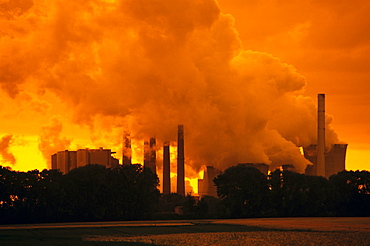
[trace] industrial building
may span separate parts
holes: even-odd
[[[58,152],[52,155],[51,159],[52,161],[52,169],[59,169],[62,173],[66,174],[67,173],[74,168],[85,166],[89,164],[98,164],[106,166],[108,168],[113,168],[119,165],[119,161],[111,155],[115,153],[108,149],[98,148],[100,149],[80,149],[76,151],[71,151],[67,150]]]

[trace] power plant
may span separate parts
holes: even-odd
[[[303,148],[304,153],[304,157],[310,161],[314,165],[308,165],[305,171],[305,174],[310,175],[322,176],[323,177],[328,178],[332,175],[344,170],[345,170],[345,160],[346,156],[347,144],[333,144],[327,148],[325,138],[325,94],[318,94],[318,103],[317,140],[317,144],[308,146]]]
[[[326,146],[325,135],[325,94],[318,94],[317,121],[317,144],[310,145],[303,148],[303,153],[305,158],[313,164],[308,165],[305,170],[305,175],[314,175],[328,178],[332,175],[345,170],[345,163],[347,144],[333,144],[330,146]],[[58,152],[52,156],[52,169],[59,169],[64,173],[68,173],[71,169],[91,164],[100,164],[109,168],[113,168],[119,165],[118,160],[111,156],[114,152],[109,149],[82,149],[75,151],[69,151],[67,150]],[[177,140],[177,189],[176,193],[185,196],[185,165],[184,142],[184,125],[178,125]],[[212,166],[206,166],[203,179],[198,179],[198,192],[199,196],[217,196],[216,188],[213,182],[214,178],[223,172]],[[171,172],[170,143],[168,140],[163,143],[163,180],[162,184],[163,190],[163,194],[171,194]],[[144,168],[151,169],[153,173],[157,173],[156,153],[157,149],[156,137],[152,137],[148,140],[144,141]],[[122,161],[123,166],[132,164],[132,154],[130,133],[125,132],[123,138]],[[251,166],[256,168],[266,175],[273,170],[269,170],[270,166],[263,163],[239,163],[239,165]],[[294,165],[288,163],[281,166],[282,170],[296,171]]]
[[[59,169],[62,173],[66,174],[67,173],[74,168],[85,166],[89,164],[98,164],[106,166],[108,168],[113,168],[119,165],[119,161],[111,155],[115,153],[108,149],[98,148],[100,149],[80,149],[76,151],[71,151],[67,150],[63,151],[59,151],[51,156],[52,169]]]

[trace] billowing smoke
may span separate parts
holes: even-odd
[[[0,155],[2,158],[2,162],[5,163],[9,163],[13,165],[16,163],[16,160],[14,155],[10,152],[9,148],[13,140],[13,136],[11,135],[6,135],[2,137],[0,141]]]
[[[62,129],[63,127],[61,122],[56,118],[52,118],[50,124],[41,128],[41,132],[39,142],[39,148],[40,150],[43,154],[45,159],[49,161],[50,163],[50,157],[51,155],[57,153],[55,152],[62,151],[68,149],[69,146],[71,142],[71,140],[61,136]]]
[[[89,126],[94,139],[110,134],[110,145],[105,147],[120,149],[123,131],[130,131],[133,139],[141,140],[155,135],[159,144],[167,140],[176,141],[178,123],[185,125],[185,162],[196,171],[203,165],[213,165],[218,169],[244,162],[259,162],[277,166],[283,164],[294,164],[301,173],[308,163],[301,155],[297,146],[305,146],[316,142],[316,100],[303,96],[306,80],[293,67],[268,54],[243,49],[234,26],[233,16],[223,14],[215,0],[81,0],[69,1],[55,0],[1,1],[0,8],[1,23],[0,50],[0,84],[10,97],[17,99],[18,93],[31,83],[37,86],[40,97],[47,95],[56,110],[55,101],[62,100],[68,112],[55,112],[70,117],[70,121],[77,124]],[[60,136],[61,122],[54,120],[51,127],[43,128],[40,146],[46,157],[53,151],[62,150],[69,145],[71,136]],[[339,141],[328,125],[328,144]]]

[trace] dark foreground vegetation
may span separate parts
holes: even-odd
[[[227,169],[223,174],[217,177],[214,181],[217,187],[218,194],[223,201],[223,203],[229,210],[231,217],[283,217],[328,216],[370,216],[370,172],[366,171],[343,171],[333,175],[328,179],[318,176],[311,176],[288,171],[275,170],[268,178],[253,167],[238,165]]]
[[[113,169],[109,169],[101,165],[88,165],[77,168],[64,175],[59,170],[51,170],[20,172],[11,171],[3,167],[0,170],[0,223],[25,223],[48,222],[87,221],[118,220],[133,220],[146,218],[154,212],[160,195],[158,188],[158,177],[149,170],[144,170],[141,165],[131,165],[119,166]]]
[[[113,169],[109,169],[101,165],[90,165],[74,169],[64,176],[59,170],[50,170],[22,172],[17,172],[0,166],[0,224],[55,222],[92,221],[160,219],[222,218],[265,217],[318,216],[370,216],[370,172],[364,171],[344,171],[332,176],[328,179],[316,176],[309,176],[292,172],[276,170],[267,177],[255,168],[242,165],[231,167],[226,170],[214,180],[220,198],[204,197],[198,201],[190,195],[184,197],[177,194],[160,195],[158,188],[158,177],[149,170],[143,169],[141,165],[124,165]]]

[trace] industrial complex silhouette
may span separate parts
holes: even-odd
[[[334,144],[328,148],[325,145],[325,94],[318,94],[318,103],[317,144],[303,147],[304,156],[310,163],[305,170],[305,174],[310,175],[322,176],[326,178],[341,171],[345,170],[345,161],[347,144]],[[91,164],[100,164],[109,168],[113,168],[119,165],[119,161],[111,155],[116,152],[113,152],[109,149],[80,149],[76,151],[69,151],[67,150],[58,152],[52,155],[52,169],[58,169],[64,173],[68,173],[71,169]],[[184,125],[178,125],[177,154],[177,189],[176,193],[185,196],[185,166],[184,143]],[[198,180],[198,192],[199,196],[217,196],[216,188],[212,180],[222,172],[212,166],[207,166],[204,172],[204,178]],[[170,162],[170,141],[163,142],[163,183],[162,181],[163,194],[167,194],[171,193]],[[157,170],[156,156],[156,138],[152,137],[148,141],[144,141],[144,168],[150,168],[155,174]],[[131,151],[131,144],[130,133],[125,132],[123,139],[122,165],[128,165],[132,164]],[[262,163],[239,163],[239,165],[244,165],[251,166],[256,168],[266,175],[273,170],[269,170],[269,165]],[[281,165],[281,169],[293,171],[296,170],[292,164]]]

